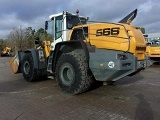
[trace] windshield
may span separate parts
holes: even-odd
[[[149,46],[160,46],[160,40],[153,40],[151,41]]]
[[[72,29],[74,26],[86,24],[87,23],[87,19],[82,17],[75,16],[71,15],[73,16],[69,16],[65,17],[67,18],[67,29]]]

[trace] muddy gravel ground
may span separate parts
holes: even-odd
[[[12,57],[0,57],[0,120],[160,120],[160,65],[154,65],[132,77],[126,77],[118,81],[112,85],[104,85],[82,94],[78,95],[74,95],[63,93],[57,85],[56,81],[52,79],[48,79],[43,81],[32,82],[28,82],[24,80],[22,74],[13,74],[9,66],[8,62]]]

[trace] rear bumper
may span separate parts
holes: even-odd
[[[95,53],[90,53],[90,57],[89,66],[96,80],[101,81],[116,81],[120,79],[133,73],[135,74],[144,69],[148,66],[147,62],[146,60],[140,61],[138,61],[136,57],[133,55],[129,53],[126,53],[118,51],[97,49]],[[121,60],[117,58],[118,54],[122,54],[128,57],[124,60]]]
[[[137,61],[137,69],[136,67],[135,71],[128,75],[126,76],[132,76],[140,72],[140,71],[145,69],[152,65],[152,62],[148,59],[146,59],[142,61]]]

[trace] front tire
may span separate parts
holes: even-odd
[[[25,53],[25,54],[22,60],[22,65],[21,63],[22,67],[22,72],[24,79],[30,82],[35,81],[37,79],[36,70],[34,68],[34,63],[31,53]]]
[[[69,53],[63,53],[59,59],[56,65],[55,78],[58,84],[62,90],[62,91],[73,94],[78,94],[84,92],[89,89],[90,86],[92,82],[92,76],[91,78],[88,74],[88,65],[85,56],[83,54],[75,53],[77,52],[73,52]]]

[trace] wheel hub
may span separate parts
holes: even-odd
[[[65,85],[69,85],[72,84],[73,80],[74,82],[75,76],[75,72],[73,66],[69,63],[64,63],[61,68],[60,71],[60,77],[62,81]]]
[[[23,69],[24,69],[24,73],[26,74],[29,74],[30,69],[30,65],[28,61],[25,61]]]

